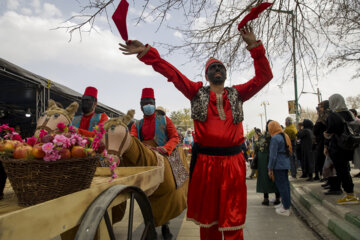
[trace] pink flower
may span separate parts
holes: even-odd
[[[12,133],[8,132],[4,137],[4,139],[11,139],[12,137]]]
[[[14,133],[14,128],[9,127],[8,124],[4,124],[0,126],[0,132],[3,131],[7,131],[12,133],[13,131]]]
[[[57,125],[57,127],[60,132],[64,132],[64,130],[66,127],[66,126],[63,122],[59,122]]]
[[[118,177],[116,173],[114,172],[112,175],[113,180],[114,179]]]
[[[61,146],[65,148],[69,148],[71,146],[70,139],[69,139],[63,135],[56,135],[54,138],[53,143],[57,146]]]
[[[16,140],[22,142],[23,142],[22,138],[21,137],[18,133],[14,132],[13,131],[12,140]]]
[[[109,161],[112,165],[113,162],[113,158],[114,160],[113,156],[109,156]]]
[[[41,138],[49,133],[43,129],[40,129],[39,138]]]
[[[113,171],[117,166],[117,163],[115,162],[114,162],[110,165],[110,169]]]
[[[30,146],[34,146],[37,142],[37,138],[35,137],[31,137],[26,139],[27,144],[32,145]]]
[[[76,130],[71,124],[68,128],[69,132],[72,133],[76,133]]]
[[[54,149],[55,150],[50,153],[46,153],[46,155],[44,157],[44,161],[55,161],[61,158],[61,157],[58,151]]]
[[[43,145],[42,144],[42,149],[46,154],[51,153],[54,147],[54,144],[50,142],[48,143],[47,143]]]
[[[103,158],[104,157],[107,157],[108,154],[106,148],[102,153]]]

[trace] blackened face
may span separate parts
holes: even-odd
[[[95,98],[91,96],[85,95],[82,97],[82,101],[81,103],[82,107],[82,111],[84,114],[88,114],[92,112],[92,110],[93,112],[96,106],[96,102],[97,102]]]
[[[140,103],[141,107],[141,110],[144,111],[143,108],[143,106],[148,105],[154,105],[155,107],[155,100],[152,98],[144,98],[140,100],[142,101]]]
[[[226,69],[221,63],[215,62],[210,65],[207,70],[207,76],[209,81],[214,84],[217,85],[223,84],[226,79]]]

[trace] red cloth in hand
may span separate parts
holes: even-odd
[[[241,28],[245,26],[248,21],[252,20],[257,18],[259,14],[265,10],[267,8],[273,4],[274,3],[269,3],[265,2],[260,4],[256,7],[252,8],[249,14],[248,14],[243,18],[238,26],[238,28],[239,32]]]
[[[127,27],[126,22],[126,18],[128,10],[129,5],[126,0],[121,0],[121,1],[118,6],[112,17],[113,20],[120,34],[124,41],[127,41],[128,39]]]
[[[159,146],[154,149],[162,155],[168,156],[169,154],[165,148],[160,146]]]

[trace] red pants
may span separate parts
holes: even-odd
[[[200,239],[203,240],[243,240],[243,229],[236,230],[230,231],[222,231],[224,232],[218,231],[218,225],[215,225],[209,228],[205,228],[201,227],[200,230]],[[224,236],[224,238],[222,238],[222,233]]]

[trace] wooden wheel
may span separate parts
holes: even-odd
[[[146,195],[139,187],[120,185],[116,185],[109,188],[100,194],[91,205],[87,210],[83,218],[75,237],[76,240],[85,240],[94,239],[99,225],[103,217],[111,240],[115,240],[115,236],[108,212],[107,210],[112,201],[119,195],[125,193],[130,194],[130,203],[128,229],[127,239],[130,240],[132,239],[133,222],[134,206],[134,199],[138,203],[143,217],[145,226],[141,239],[144,240],[150,240],[157,239],[157,235],[154,222],[151,206],[149,201]]]

